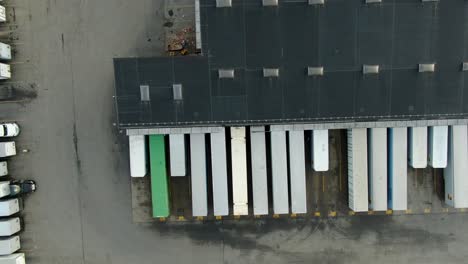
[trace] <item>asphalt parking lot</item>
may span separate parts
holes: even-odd
[[[12,39],[15,59],[12,63],[14,77],[10,83],[19,87],[21,98],[16,102],[0,104],[0,119],[5,120],[18,120],[23,132],[16,142],[21,153],[10,162],[12,176],[19,179],[35,179],[39,186],[38,192],[26,199],[24,213],[25,230],[22,234],[22,249],[27,255],[27,263],[68,264],[189,263],[379,263],[465,263],[468,256],[466,249],[468,241],[468,215],[463,213],[447,214],[380,216],[362,216],[314,219],[241,221],[222,224],[210,223],[171,225],[157,223],[141,224],[132,222],[132,204],[126,140],[113,126],[115,116],[112,97],[114,86],[112,58],[117,57],[160,55],[164,50],[165,13],[164,2],[160,0],[101,0],[97,1],[79,0],[58,1],[54,0],[9,0],[2,2],[7,6],[10,22],[0,28]],[[186,8],[188,3],[171,2]]]

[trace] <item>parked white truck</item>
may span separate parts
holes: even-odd
[[[16,198],[12,199],[9,199],[0,201],[0,217],[5,217],[10,216],[18,212],[19,212],[19,200]]]
[[[14,236],[6,238],[1,238],[0,241],[0,255],[7,255],[12,254],[20,249],[20,240],[19,236]]]
[[[8,174],[8,169],[7,162],[5,161],[1,161],[0,164],[0,177],[3,176],[9,175]]]
[[[20,131],[20,130],[19,126],[15,123],[2,123],[4,124],[0,124],[0,137],[14,137],[19,135]]]
[[[15,142],[12,141],[8,142],[0,142],[0,158],[8,157],[17,155],[16,154],[16,147]]]
[[[24,253],[17,253],[13,254],[5,256],[0,256],[0,264],[25,264],[26,262]]]
[[[0,64],[0,80],[4,80],[12,78],[11,77],[11,68],[9,64],[1,63]]]
[[[15,218],[5,219],[1,219],[0,222],[0,236],[11,236],[17,233],[21,230],[21,226],[20,219],[19,217],[13,217]]]
[[[7,44],[3,43],[0,42],[0,59],[5,60],[11,60],[12,56],[11,55],[11,46]]]
[[[0,181],[0,198],[2,198],[10,195],[10,181]]]

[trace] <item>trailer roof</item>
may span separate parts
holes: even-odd
[[[262,0],[233,0],[231,7],[217,8],[215,0],[200,0],[202,44],[202,56],[115,59],[116,97],[120,127],[145,127],[228,124],[267,124],[295,122],[363,121],[393,119],[400,120],[434,118],[465,117],[468,112],[468,71],[463,71],[463,62],[468,61],[468,2],[460,0],[433,2],[401,0],[366,5],[363,0],[327,0],[324,5],[309,5],[307,1],[279,1],[279,6],[262,6]],[[363,73],[363,65],[370,65],[368,74]]]

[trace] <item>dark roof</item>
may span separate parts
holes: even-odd
[[[173,126],[223,124],[267,124],[292,122],[359,121],[392,119],[398,120],[457,117],[465,117],[468,112],[468,71],[462,71],[462,63],[468,59],[468,1],[456,0],[424,3],[418,0],[397,0],[365,5],[363,0],[326,0],[324,6],[309,6],[306,1],[279,2],[279,7],[263,7],[261,0],[232,0],[233,6],[228,8],[216,8],[214,0],[201,0],[202,56],[115,59],[116,97],[120,127]],[[307,67],[324,67],[324,76],[307,76]],[[174,100],[172,84],[182,84],[183,100]],[[418,73],[418,65],[436,63],[435,72]],[[234,78],[219,79],[218,69],[234,69]],[[363,65],[379,65],[379,74],[363,74]],[[150,101],[141,101],[140,85],[149,86]],[[278,68],[279,77],[264,77],[263,68]]]

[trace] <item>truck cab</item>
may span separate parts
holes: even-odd
[[[0,124],[0,137],[14,137],[19,135],[20,131],[20,130],[19,126],[15,123],[2,123],[4,124]]]

